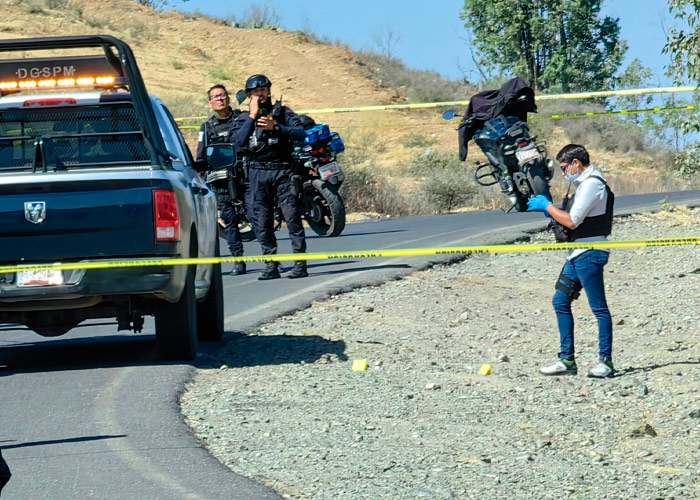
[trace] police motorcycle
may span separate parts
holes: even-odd
[[[471,98],[466,112],[458,129],[459,134],[460,157],[462,161],[467,160],[467,142],[472,138],[487,158],[487,163],[477,163],[474,175],[477,183],[483,186],[499,185],[501,192],[508,197],[512,205],[507,211],[527,211],[527,202],[531,197],[541,194],[551,200],[549,184],[553,174],[553,160],[548,158],[545,143],[530,135],[530,130],[527,121],[527,112],[536,112],[537,108],[534,101],[534,92],[522,78],[514,78],[503,85],[500,89],[481,92]],[[454,111],[446,111],[442,117],[448,120],[458,116]]]
[[[300,117],[306,129],[306,136],[303,142],[297,143],[292,154],[294,173],[292,177],[292,190],[299,198],[303,207],[303,217],[311,228],[320,236],[332,237],[340,235],[345,227],[346,215],[344,202],[338,191],[346,177],[337,161],[338,155],[346,149],[338,133],[331,132],[327,124],[316,125],[310,117],[302,114]]]

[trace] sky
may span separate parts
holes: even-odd
[[[375,37],[392,31],[399,37],[395,54],[411,68],[436,71],[447,78],[458,79],[464,77],[473,82],[480,80],[465,40],[466,30],[459,16],[465,0],[435,0],[431,2],[412,0],[361,0],[343,1],[315,0],[258,0],[255,5],[266,6],[276,13],[285,29],[311,31],[318,36],[338,40],[356,50],[376,50]],[[663,75],[669,58],[660,54],[665,43],[664,27],[670,25],[672,20],[665,0],[603,0],[602,14],[620,18],[621,37],[627,41],[629,47],[622,69],[636,57],[654,71],[654,84],[669,85],[671,81]],[[173,2],[176,9],[183,11],[197,10],[208,15],[225,18],[232,16],[241,20],[251,2],[247,0],[191,0]]]

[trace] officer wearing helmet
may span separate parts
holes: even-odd
[[[274,231],[274,209],[277,201],[287,225],[294,253],[304,253],[306,249],[305,237],[297,197],[292,188],[292,161],[293,141],[302,141],[305,137],[305,130],[299,117],[290,109],[281,105],[279,101],[273,105],[270,96],[271,81],[264,75],[256,74],[246,80],[245,91],[250,100],[249,112],[240,114],[235,120],[232,142],[247,161],[256,236],[261,246],[264,255],[277,254],[277,243]],[[267,265],[258,279],[263,280],[280,278],[279,262],[267,261]],[[308,276],[306,262],[298,259],[287,278],[299,278]]]
[[[234,126],[234,120],[242,112],[238,109],[234,110],[230,105],[230,98],[227,90],[224,85],[218,84],[213,86],[207,91],[207,95],[211,112],[210,117],[200,126],[196,156],[197,161],[205,160],[205,151],[207,146],[214,143],[229,143]],[[220,217],[223,222],[230,252],[234,256],[243,256],[243,244],[238,225],[239,221],[238,210],[244,209],[244,200],[233,200],[226,196],[219,196],[218,207]],[[246,262],[236,262],[232,274],[241,275],[246,273]],[[242,172],[236,177],[238,190],[242,197],[245,189]]]

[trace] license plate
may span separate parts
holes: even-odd
[[[36,270],[34,271],[22,271],[17,273],[17,286],[21,287],[36,286],[63,285],[63,274],[61,270]]]
[[[539,152],[535,149],[529,149],[531,150],[519,151],[515,152],[517,158],[521,163],[525,163],[539,157]]]
[[[341,168],[336,162],[332,162],[323,166],[318,169],[320,177],[323,181],[341,174],[342,172]]]

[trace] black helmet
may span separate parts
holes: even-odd
[[[247,93],[256,88],[261,87],[270,87],[271,83],[269,79],[264,75],[260,74],[256,74],[248,78],[245,85],[245,90]]]

